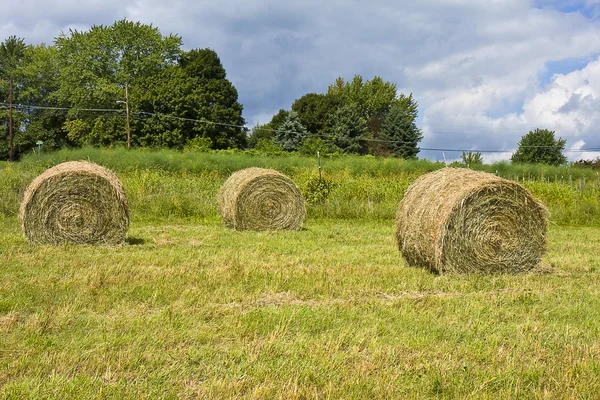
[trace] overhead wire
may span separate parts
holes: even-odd
[[[169,114],[155,113],[143,111],[130,112],[132,116],[152,116],[189,122],[209,124],[219,126],[242,129],[247,132],[251,130],[245,125],[221,123],[204,119],[197,119],[177,116]],[[47,110],[74,112],[112,112],[122,114],[126,113],[124,109],[96,108],[75,108],[44,106],[13,104],[12,107],[16,109]],[[516,149],[486,149],[444,148],[439,148],[419,147],[419,151],[454,152],[470,152],[468,151],[483,153],[510,153],[516,151]],[[404,144],[415,144],[415,141],[407,141],[359,137],[353,139],[361,140],[359,141]],[[564,149],[561,151],[574,153],[581,152],[596,152],[600,151],[600,147],[591,147],[593,148],[569,149]],[[530,146],[524,145],[520,148],[556,148],[562,146],[550,145],[536,145]],[[260,127],[260,129],[277,133],[277,129]],[[8,108],[10,105],[6,103],[0,103],[0,108]],[[326,135],[312,134],[311,137],[329,137]],[[463,133],[463,135],[474,135],[470,133]],[[428,124],[429,125],[435,125],[442,126],[442,124]],[[94,114],[85,114],[88,116],[94,116]],[[295,133],[300,134],[300,132],[289,131]],[[124,115],[118,115],[118,117],[124,117]],[[440,134],[445,132],[436,132]]]

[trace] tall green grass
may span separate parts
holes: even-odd
[[[256,167],[273,168],[288,174],[292,173],[299,169],[317,169],[317,158],[305,156],[295,153],[286,153],[275,155],[229,150],[202,152],[183,152],[161,149],[140,149],[128,150],[124,148],[104,149],[87,147],[79,149],[64,149],[54,152],[26,155],[19,163],[29,169],[40,171],[65,161],[78,160],[87,160],[95,162],[117,171],[129,171],[141,169],[196,172],[213,171],[223,175],[228,175],[235,171],[252,166]],[[445,163],[426,160],[405,160],[394,158],[381,158],[370,156],[341,155],[322,158],[323,170],[330,172],[347,172],[353,175],[384,176],[393,175],[421,175],[444,167]],[[498,162],[493,164],[475,165],[473,169],[494,173],[509,179],[542,180],[569,182],[569,178],[574,181],[585,178],[587,182],[599,182],[600,175],[593,169],[575,167],[570,165],[557,167],[539,164],[513,164],[506,162]],[[460,165],[453,162],[454,167]]]
[[[229,151],[185,153],[167,150],[85,149],[63,150],[53,153],[26,156],[20,163],[0,163],[0,215],[12,217],[16,216],[20,200],[27,184],[37,175],[49,167],[68,160],[90,160],[114,170],[123,182],[130,204],[134,221],[173,218],[193,220],[218,219],[216,196],[225,179],[234,171],[252,166],[274,168],[287,174],[298,184],[308,200],[323,197],[315,196],[313,183],[319,176],[316,159],[295,154],[277,156],[255,155]],[[421,175],[443,167],[443,163],[419,160],[349,156],[322,159],[322,175],[328,184],[329,191],[324,202],[316,201],[308,204],[308,218],[393,219],[399,202],[408,186]],[[519,180],[550,209],[552,223],[559,225],[600,226],[600,190],[594,171],[571,167],[528,166],[499,163],[477,167],[510,179]]]

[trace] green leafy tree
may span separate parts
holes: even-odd
[[[247,144],[246,131],[241,127],[246,124],[242,116],[243,106],[238,101],[238,92],[232,83],[227,79],[225,70],[215,50],[207,49],[195,49],[183,54],[180,63],[189,79],[196,85],[193,98],[195,105],[191,111],[195,118],[215,122],[214,124],[208,123],[194,125],[194,136],[208,137],[212,140],[214,149],[237,148],[244,148]]]
[[[4,79],[8,79],[16,70],[22,61],[25,55],[26,44],[23,38],[18,38],[13,35],[6,39],[0,45],[0,73]]]
[[[256,148],[260,144],[263,148],[271,146],[275,146],[275,148],[282,149],[276,142],[276,133],[279,128],[288,118],[290,111],[280,109],[272,118],[268,123],[262,125],[258,124],[252,129],[249,137],[248,138],[248,148]]]
[[[566,163],[567,159],[563,152],[567,141],[561,138],[555,139],[555,132],[545,129],[538,128],[522,137],[519,143],[516,152],[511,156],[511,161],[515,163],[539,163],[551,165],[560,165]]]
[[[327,94],[336,98],[344,105],[350,105],[356,108],[359,114],[364,119],[367,128],[366,137],[374,140],[367,142],[368,152],[379,155],[389,154],[390,150],[389,146],[381,141],[382,137],[382,128],[390,111],[395,107],[400,107],[415,120],[417,116],[417,104],[411,95],[407,96],[398,92],[395,84],[388,82],[377,76],[370,80],[364,81],[361,75],[357,75],[348,83],[339,77],[333,85],[329,86]]]
[[[386,144],[391,151],[393,155],[407,159],[415,158],[420,150],[418,144],[423,138],[421,130],[417,127],[413,116],[397,103],[388,113],[381,129],[381,138],[387,142]]]
[[[184,54],[180,65],[168,67],[156,74],[139,80],[137,86],[132,92],[134,109],[140,112],[142,117],[134,122],[133,127],[139,144],[145,146],[160,146],[181,148],[197,138],[209,138],[213,149],[244,148],[247,140],[246,133],[242,127],[245,122],[242,116],[242,106],[238,101],[238,92],[227,78],[225,71],[216,53],[208,48],[189,52]]]
[[[328,141],[334,146],[340,149],[345,153],[364,154],[366,151],[366,145],[364,139],[367,139],[367,124],[357,108],[353,105],[344,105],[334,115],[332,119],[332,124],[328,136]]]
[[[338,96],[325,94],[308,93],[293,102],[291,109],[297,113],[300,120],[310,134],[320,134],[329,124],[331,118],[338,108],[340,104],[340,100]]]
[[[291,151],[297,151],[306,139],[307,137],[307,131],[300,121],[296,112],[290,111],[287,116],[287,117],[275,132],[275,144],[281,146],[284,150]]]
[[[392,104],[397,97],[397,88],[395,84],[384,81],[381,77],[376,76],[371,80],[364,81],[361,75],[357,75],[349,82],[345,82],[342,78],[338,78],[335,83],[328,88],[328,94],[339,98],[343,104],[353,104],[356,108],[364,120],[368,122],[375,118],[384,116],[390,109]]]
[[[27,46],[25,53],[25,60],[19,72],[22,84],[22,89],[19,99],[20,104],[29,106],[26,112],[26,122],[24,131],[29,139],[28,150],[34,146],[35,141],[40,140],[44,142],[43,149],[56,149],[74,144],[68,138],[63,128],[66,116],[65,111],[54,109],[61,106],[56,97],[56,93],[59,87],[59,80],[60,70],[58,62],[58,52],[56,47],[43,44],[36,46]]]
[[[469,167],[477,165],[482,165],[483,163],[483,158],[481,153],[479,152],[468,151],[466,152],[462,151],[461,158],[462,162],[465,166]]]
[[[73,109],[68,115],[69,122],[65,125],[69,139],[79,144],[91,144],[108,145],[125,139],[126,131],[124,120],[106,113],[91,115],[89,111],[79,111],[86,108],[115,109],[117,100],[124,100],[127,86],[134,87],[139,79],[154,75],[176,63],[181,53],[181,38],[174,35],[163,37],[156,27],[122,19],[109,26],[95,25],[88,31],[69,30],[68,34],[62,33],[54,40],[59,54],[60,77],[57,99]]]
[[[286,121],[288,117],[289,111],[282,109],[280,109],[277,114],[274,115],[271,120],[268,124],[269,127],[275,131],[278,130],[281,125]]]
[[[0,77],[3,81],[2,88],[2,101],[11,102],[15,103],[15,99],[19,97],[19,91],[22,86],[18,81],[16,74],[24,59],[26,46],[24,40],[15,36],[11,36],[0,44]],[[0,154],[1,158],[8,158],[12,160],[15,155],[13,150],[15,143],[15,137],[23,116],[18,114],[14,109],[12,114],[8,111],[2,113],[6,135],[2,139]]]
[[[252,129],[248,138],[248,148],[255,148],[260,141],[274,141],[275,131],[271,128],[270,123],[265,124],[256,124]]]

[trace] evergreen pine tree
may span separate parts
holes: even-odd
[[[337,110],[332,119],[332,126],[329,138],[333,145],[348,153],[363,154],[366,150],[364,140],[367,134],[367,125],[366,121],[360,114],[359,110],[353,105],[346,105]]]
[[[394,106],[390,110],[386,117],[381,130],[381,139],[388,141],[388,147],[394,155],[406,159],[411,158],[415,158],[420,150],[418,144],[423,138],[422,132],[416,125],[414,121],[414,116],[409,113],[404,109],[398,106]]]
[[[297,151],[306,139],[307,137],[307,131],[300,121],[296,112],[290,111],[284,121],[277,129],[275,135],[275,143],[280,146],[285,150],[290,151]]]

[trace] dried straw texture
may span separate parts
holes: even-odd
[[[272,169],[252,168],[247,168],[231,175],[221,188],[218,200],[220,212],[226,226],[238,230],[300,230],[306,215],[305,202],[301,192],[294,182],[285,175]]]
[[[19,212],[24,234],[32,245],[54,245],[68,243],[102,245],[120,245],[126,240],[129,223],[129,208],[124,190],[117,176],[112,172],[94,163],[82,161],[74,161],[60,164],[47,170],[32,181],[26,190]]]
[[[398,208],[396,223],[396,237],[399,248],[409,265],[425,267],[437,273],[450,272],[469,273],[473,272],[494,273],[515,273],[530,270],[535,267],[546,250],[547,209],[524,188],[517,183],[500,178],[492,174],[465,169],[445,168],[420,177],[408,189]]]

